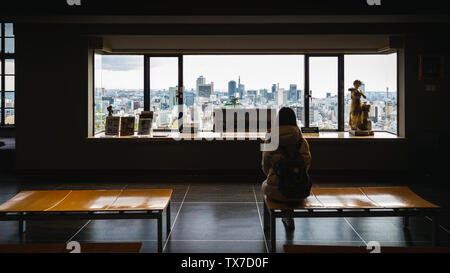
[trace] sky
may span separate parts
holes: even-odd
[[[184,83],[186,90],[195,89],[196,79],[200,76],[204,76],[207,83],[214,82],[215,91],[228,91],[228,82],[232,80],[238,82],[239,75],[247,90],[271,89],[272,85],[279,83],[280,88],[289,89],[290,84],[297,84],[299,90],[304,90],[304,55],[184,55]],[[396,54],[388,55],[345,55],[345,91],[352,87],[354,80],[358,79],[366,83],[366,91],[386,91],[386,87],[391,91],[396,92],[397,78],[396,71],[397,67]],[[118,56],[96,55],[96,85],[108,89],[143,89],[143,56]],[[327,93],[337,94],[337,57],[310,57],[310,88],[313,92],[313,97],[325,97]],[[176,57],[152,57],[150,61],[151,66],[150,73],[151,89],[166,89],[177,86],[178,62]]]

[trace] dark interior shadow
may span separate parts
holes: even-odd
[[[294,240],[293,241],[294,237],[295,230],[287,229],[285,227],[286,235],[286,244],[291,245],[293,244]]]
[[[410,229],[406,227],[403,227],[403,236],[405,244],[405,245],[409,247],[414,246],[413,238],[411,234]]]

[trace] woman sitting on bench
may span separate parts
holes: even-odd
[[[279,147],[277,150],[263,153],[262,169],[267,177],[262,186],[262,190],[268,199],[278,202],[293,203],[301,201],[304,198],[291,198],[280,192],[279,186],[280,178],[276,170],[279,163],[289,155],[293,155],[294,158],[304,164],[307,172],[309,171],[311,164],[311,155],[309,145],[306,139],[304,139],[300,129],[298,128],[295,112],[290,108],[284,107],[279,111],[277,121],[279,125]],[[294,222],[292,218],[282,218],[286,228],[293,230],[295,227]],[[301,156],[295,157],[296,154]]]

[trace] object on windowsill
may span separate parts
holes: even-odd
[[[154,115],[154,112],[152,111],[142,111],[139,117],[145,119],[153,119]]]
[[[318,127],[302,127],[301,130],[303,134],[306,134],[314,136],[319,136],[320,132]]]
[[[108,113],[108,117],[113,117],[113,109],[111,105],[107,108]]]
[[[350,120],[349,122],[351,129],[349,133],[356,136],[372,136],[375,134],[372,130],[372,121],[368,119],[370,110],[370,105],[367,105],[367,103],[361,103],[361,97],[366,98],[365,94],[359,89],[362,85],[362,81],[356,80],[354,82],[354,87],[349,89],[351,93],[351,99],[352,99],[350,111]]]
[[[145,118],[140,118],[139,121],[138,131],[138,135],[143,136],[147,136],[151,134],[152,125],[153,121],[153,119]]]
[[[143,136],[149,136],[151,133],[153,125],[153,115],[154,117],[153,111],[142,111],[140,115],[139,116],[138,135]]]
[[[354,136],[374,136],[374,131],[364,130],[350,130],[349,133]]]
[[[374,131],[372,129],[372,121],[368,119],[370,110],[370,106],[365,103],[362,105],[362,109],[361,122],[356,130],[353,129],[349,131],[351,135],[358,136],[372,136],[374,135]]]
[[[120,135],[121,137],[126,136],[132,136],[134,135],[135,127],[135,117],[121,117],[120,128]]]
[[[120,131],[121,118],[119,117],[109,116],[106,118],[105,131],[105,135],[108,136],[118,136]]]

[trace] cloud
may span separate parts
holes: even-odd
[[[122,71],[139,70],[143,70],[143,56],[118,55],[113,56],[109,55],[103,55],[102,58],[102,68],[103,70],[112,71]]]

